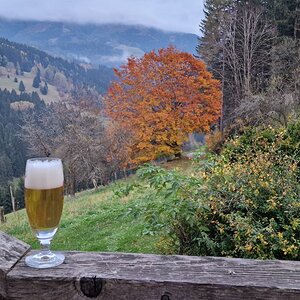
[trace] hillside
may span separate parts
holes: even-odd
[[[33,72],[35,76],[38,69],[41,71],[41,75],[48,84],[53,85],[63,93],[68,92],[77,87],[95,88],[99,93],[104,93],[113,77],[113,70],[103,66],[99,66],[98,68],[93,68],[89,65],[82,66],[74,62],[70,62],[61,58],[51,56],[45,52],[23,44],[12,42],[4,38],[0,38],[0,67],[7,69],[2,72],[4,76],[8,74],[13,75],[23,75],[23,73],[28,73]]]
[[[142,190],[143,195],[152,192],[151,188],[142,182],[134,176],[124,180],[119,180],[108,186],[95,191],[92,190],[79,193],[74,197],[66,197],[60,228],[53,241],[53,249],[68,250],[95,251],[113,251],[152,253],[159,253],[157,246],[159,240],[159,236],[154,236],[150,234],[146,234],[146,224],[142,215],[138,215],[131,213],[133,209],[137,211],[143,210],[146,204],[139,196]],[[34,248],[39,249],[38,243],[30,229],[24,209],[17,212],[6,215],[8,221],[4,224],[0,225],[0,230],[4,231],[28,243]],[[183,171],[188,171],[191,166],[191,161],[185,160],[181,160],[168,163],[163,163],[164,167],[171,169],[178,168]],[[135,189],[135,185],[143,184],[143,189]]]
[[[0,176],[0,206],[5,206],[9,198],[8,194],[9,190],[8,185],[15,179],[21,177],[24,173],[25,164],[27,156],[27,153],[24,140],[20,137],[21,127],[24,123],[24,118],[27,113],[31,114],[35,112],[41,112],[45,107],[45,103],[42,101],[37,92],[27,92],[17,93],[14,88],[11,92],[7,89],[0,89],[0,163],[1,167]],[[5,77],[11,86],[15,83],[9,78]],[[0,76],[0,83],[3,83],[2,79]]]
[[[53,244],[53,249],[87,251],[111,251],[136,252],[151,253],[155,252],[155,238],[148,236],[142,236],[143,226],[143,219],[125,215],[129,210],[131,205],[138,205],[138,202],[133,199],[126,203],[124,199],[117,198],[113,189],[117,189],[117,185],[112,185],[111,187],[95,192],[90,191],[81,193],[75,198],[67,198],[65,201],[64,210],[59,230],[54,239]],[[21,210],[16,213],[7,215],[7,223],[0,225],[0,230],[4,231],[30,244],[33,248],[38,249],[39,245],[32,232],[29,226],[25,210]]]
[[[38,113],[42,114],[46,103],[60,102],[71,97],[73,101],[82,100],[89,101],[90,106],[95,105],[99,106],[101,97],[100,93],[104,93],[112,76],[112,70],[105,67],[99,69],[93,69],[89,66],[83,67],[75,63],[71,63],[61,58],[56,58],[44,52],[28,46],[9,41],[0,37],[0,163],[1,167],[0,178],[0,206],[5,206],[6,211],[11,209],[8,199],[9,186],[16,179],[24,174],[25,164],[26,160],[30,155],[30,150],[28,149],[27,140],[22,139],[22,127],[27,117]],[[18,180],[17,186],[22,186],[22,182]]]
[[[20,81],[23,81],[26,89],[24,90],[28,93],[34,92],[38,93],[39,97],[43,99],[45,103],[57,102],[62,100],[62,96],[59,93],[56,86],[48,83],[48,92],[46,96],[42,94],[39,88],[34,88],[32,85],[35,74],[34,72],[25,72],[22,74],[16,75],[14,70],[10,70],[4,67],[0,67],[0,89],[6,89],[10,91],[15,90],[19,95],[20,93],[18,90]],[[16,83],[15,78],[18,78]]]
[[[197,43],[197,36],[192,34],[173,32],[167,32],[152,28],[141,26],[134,26],[118,24],[77,24],[57,22],[23,21],[0,19],[0,35],[16,42],[24,43],[41,49],[53,55],[96,65],[102,64],[108,66],[117,66],[125,62],[130,55],[141,56],[146,52],[157,49],[169,46],[171,44],[183,51],[196,54],[195,50]]]

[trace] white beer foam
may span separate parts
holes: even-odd
[[[51,189],[63,186],[63,180],[64,182],[63,174],[63,170],[61,160],[57,159],[48,159],[50,160],[44,159],[41,160],[37,159],[27,160],[25,176],[25,188],[34,189]]]

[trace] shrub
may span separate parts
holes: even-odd
[[[160,231],[165,236],[168,246],[164,251],[193,255],[211,255],[271,259],[300,259],[300,191],[298,165],[299,161],[299,155],[295,147],[297,143],[297,134],[291,134],[298,128],[295,124],[287,129],[279,129],[251,130],[243,135],[228,142],[220,155],[213,155],[207,156],[205,161],[199,162],[198,171],[192,176],[185,176],[173,171],[169,171],[153,166],[147,166],[141,169],[138,174],[143,178],[148,180],[154,191],[152,200],[145,211],[145,215],[150,227]]]
[[[210,152],[219,153],[220,153],[221,150],[224,143],[224,137],[223,133],[219,130],[217,130],[205,136],[205,143],[207,147],[207,148]]]

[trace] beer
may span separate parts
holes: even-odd
[[[63,205],[63,174],[61,162],[60,160],[50,160],[46,159],[29,160],[26,166],[25,185],[25,203],[27,215],[31,226],[33,230],[40,231],[48,230],[57,228],[61,217]]]
[[[51,189],[31,189],[25,188],[25,202],[28,219],[31,226],[33,230],[47,230],[53,228],[57,228],[61,217],[63,205],[63,186]]]
[[[63,204],[63,168],[61,160],[57,158],[38,158],[27,160],[25,174],[25,203],[27,215],[31,226],[35,234],[41,245],[41,252],[32,255],[26,256],[25,261],[26,265],[35,268],[48,268],[57,266],[64,262],[65,257],[64,254],[51,252],[50,247],[50,243],[56,232],[58,227],[62,212]]]

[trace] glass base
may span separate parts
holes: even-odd
[[[55,253],[48,251],[48,253],[44,254],[43,252],[34,255],[28,256],[25,258],[25,262],[29,267],[36,268],[49,268],[57,266],[63,263],[65,259],[65,256],[61,253],[59,253],[55,252]]]

